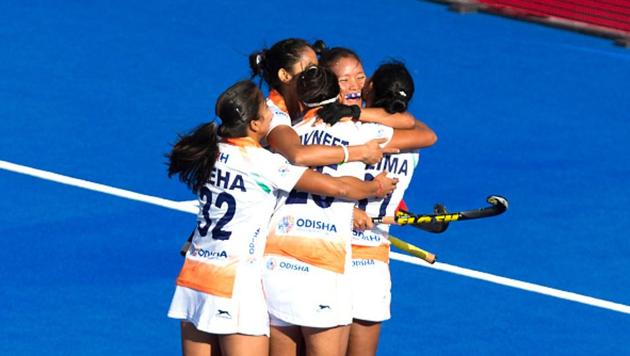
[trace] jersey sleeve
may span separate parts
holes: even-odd
[[[272,185],[274,190],[279,190],[287,192],[291,191],[303,174],[307,167],[291,165],[281,154],[270,153],[265,162],[261,162],[263,165],[262,173],[265,179]]]
[[[275,128],[279,126],[284,125],[291,127],[291,120],[289,115],[285,112],[281,110],[276,106],[268,100],[267,104],[272,114],[272,118],[270,123],[269,132],[270,132]]]
[[[375,123],[362,123],[359,127],[360,138],[364,138],[366,142],[373,139],[383,138],[387,139],[385,143],[381,144],[381,147],[385,147],[391,139],[393,135],[393,128],[381,124]]]

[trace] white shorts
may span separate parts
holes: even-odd
[[[216,296],[185,287],[177,286],[168,312],[169,317],[188,321],[195,325],[198,330],[214,334],[232,334],[236,333],[255,336],[264,335],[269,336],[269,318],[263,291],[259,264],[242,264],[237,271],[232,298],[227,298]]]
[[[269,314],[270,320],[270,325],[276,327],[286,327],[295,326],[292,324],[279,319],[271,314]]]
[[[390,311],[391,297],[391,278],[388,264],[382,261],[371,259],[352,259],[352,267],[349,274],[351,279],[353,302],[353,318],[356,319],[375,322],[381,322],[390,319],[391,315]]]
[[[263,276],[263,284],[269,312],[275,326],[295,325],[319,328],[328,328],[343,325],[349,325],[352,321],[352,300],[350,283],[348,274],[338,273],[310,265],[289,257],[272,255],[264,257],[265,265]]]

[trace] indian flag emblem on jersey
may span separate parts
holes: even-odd
[[[285,216],[280,219],[280,220],[277,226],[277,231],[280,233],[285,234],[289,233],[292,229],[295,223],[295,218],[292,216]]]
[[[269,186],[262,182],[263,178],[258,174],[253,172],[251,174],[254,179],[254,180],[256,183],[263,191],[267,193],[271,193],[271,188],[269,188]]]

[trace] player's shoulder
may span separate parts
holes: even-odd
[[[266,103],[272,114],[272,115],[276,116],[289,117],[289,114],[285,111],[283,110],[270,99],[266,99]]]

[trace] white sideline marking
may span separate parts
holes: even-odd
[[[540,285],[499,276],[438,262],[432,265],[418,258],[394,252],[390,252],[390,257],[396,260],[424,267],[447,272],[506,286],[593,306],[623,313],[630,314],[630,306],[561,290],[551,288]],[[0,160],[0,168],[10,171],[60,183],[100,192],[124,198],[143,202],[197,215],[198,209],[196,201],[185,201],[179,202],[137,193],[130,191],[49,172]]]
[[[179,201],[178,203],[185,206],[191,206],[195,208],[195,209],[199,209],[199,202],[196,198],[195,200]]]
[[[440,262],[436,262],[432,265],[425,261],[415,257],[402,254],[395,252],[390,252],[390,257],[397,260],[429,268],[443,271],[464,276],[489,282],[558,298],[589,305],[628,314],[630,314],[630,306],[574,293],[543,286],[536,284],[499,276],[460,267]]]
[[[143,202],[189,213],[197,214],[199,208],[187,201],[181,202],[174,201],[117,188],[97,183],[58,174],[0,160],[0,168],[10,171],[27,175],[59,183],[78,187],[99,192],[124,198]]]

